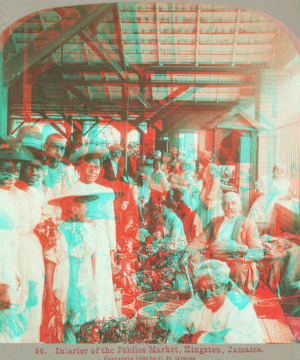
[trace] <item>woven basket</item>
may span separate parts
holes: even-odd
[[[178,300],[179,298],[179,296],[173,291],[162,291],[158,293],[157,300],[159,302],[167,303],[170,302],[174,302]]]
[[[129,320],[125,322],[124,323],[124,329],[125,327],[128,331],[132,331],[135,328],[136,324],[137,317],[137,313],[135,309],[126,307],[122,307],[122,315],[124,316],[128,316],[129,318]]]
[[[143,307],[138,310],[138,318],[141,323],[146,325],[152,327],[152,328],[156,326],[158,321],[158,317],[159,311],[157,307],[153,305],[148,305]]]
[[[156,293],[152,292],[148,293],[146,293],[142,294],[137,297],[137,309],[139,309],[145,306],[146,305],[150,305],[150,304],[154,305],[156,301]]]

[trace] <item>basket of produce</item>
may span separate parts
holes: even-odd
[[[120,317],[120,323],[121,321],[125,330],[131,331],[135,328],[137,316],[137,314],[136,310],[132,308],[122,307],[122,314]]]
[[[156,293],[152,292],[148,293],[146,293],[142,294],[137,297],[137,308],[139,309],[145,306],[146,305],[152,304],[154,305],[156,301]]]
[[[168,325],[170,315],[171,315],[182,305],[179,303],[169,303],[161,306],[159,316],[159,323],[161,327],[162,328],[166,330],[169,328]]]
[[[168,291],[165,290],[158,293],[157,297],[157,301],[160,302],[165,303],[178,301],[179,297],[174,290]]]
[[[106,321],[96,319],[92,321],[81,326],[79,331],[77,332],[76,337],[77,343],[102,343],[129,342],[131,338],[134,327],[135,329],[137,316],[135,309],[122,308],[122,314],[120,317]]]
[[[131,339],[130,343],[137,343],[135,344],[144,343],[142,344],[149,343],[165,343],[166,339],[168,335],[168,331],[166,331],[158,324],[157,323],[154,327],[151,325],[147,325],[146,323],[142,323],[138,322],[136,329]]]
[[[157,325],[158,321],[158,317],[159,311],[157,307],[153,305],[148,305],[143,307],[138,310],[138,317],[140,324],[150,326],[150,327],[154,327]]]
[[[141,272],[136,272],[136,276],[137,286],[143,290],[145,292],[150,292],[152,288],[151,286],[152,282],[152,275],[153,271],[139,271]]]

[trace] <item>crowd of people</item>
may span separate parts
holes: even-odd
[[[50,134],[44,142],[40,135],[25,133],[16,138],[10,137],[0,139],[0,342],[14,343],[65,342],[74,343],[80,327],[96,319],[106,320],[120,317],[120,299],[116,295],[137,297],[147,292],[180,288],[183,278],[187,279],[192,298],[170,318],[167,342],[177,342],[190,334],[189,341],[216,343],[263,343],[260,327],[251,300],[260,282],[264,283],[275,295],[294,295],[299,293],[300,275],[298,238],[296,234],[282,234],[276,222],[275,204],[277,200],[289,197],[289,182],[285,179],[284,166],[275,165],[273,177],[260,180],[255,201],[249,213],[243,212],[241,192],[231,164],[220,169],[211,151],[200,151],[196,161],[174,148],[168,154],[157,151],[144,154],[139,143],[130,143],[126,149],[120,144],[111,144],[104,148],[86,141],[69,142],[61,134]]]

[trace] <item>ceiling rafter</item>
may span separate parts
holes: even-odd
[[[255,81],[237,82],[217,82],[219,81],[211,82],[195,82],[187,81],[177,82],[179,81],[171,82],[162,82],[148,81],[144,83],[149,87],[164,88],[169,87],[192,86],[201,88],[204,87],[244,87],[255,86]],[[120,82],[120,80],[100,79],[102,80],[87,80],[81,79],[69,80],[57,80],[49,78],[44,78],[35,84],[38,85],[58,85],[62,84],[65,86],[100,86],[105,84],[112,86],[123,86],[124,82]],[[134,85],[138,85],[141,83],[137,80],[131,80],[126,82],[126,86]],[[166,103],[163,100],[162,103]],[[172,94],[168,95],[171,96]]]
[[[80,31],[86,27],[90,23],[105,16],[112,7],[112,5],[109,4],[105,5],[97,5],[96,9],[84,16],[73,25],[66,29],[67,30],[56,37],[51,39],[51,42],[47,42],[44,47],[40,49],[38,53],[34,52],[34,42],[38,39],[44,39],[46,35],[46,31],[42,32],[35,40],[26,46],[29,56],[26,64],[24,64],[24,53],[22,50],[9,60],[4,62],[4,82],[7,84],[11,84],[18,76],[22,75],[24,71],[28,71],[39,62],[53,53],[57,49],[59,48],[72,38]],[[49,30],[55,29],[56,25],[55,23]]]
[[[124,52],[124,48],[122,36],[122,32],[120,19],[118,7],[118,4],[115,4],[113,10],[114,14],[115,30],[116,35],[117,39],[117,44],[119,52],[121,59],[121,63],[124,70],[126,69],[126,60]]]
[[[175,104],[173,102],[176,98],[177,97],[178,97],[194,87],[192,86],[183,91],[172,100],[172,99],[166,104],[160,108],[157,112],[150,120],[148,124],[149,128],[150,127],[155,124],[158,120],[167,115],[175,110],[183,104],[189,100],[187,99],[182,100]],[[173,105],[170,109],[169,108],[170,105]],[[193,93],[194,94],[189,94],[191,95],[195,94]]]
[[[79,32],[79,35],[83,40],[100,59],[108,64],[112,69],[118,76],[121,80],[125,81],[125,78],[123,74],[123,69],[116,63],[110,59],[107,55],[105,50],[101,44],[100,42],[95,43],[95,41],[92,37],[90,33],[87,31],[83,30]]]
[[[149,124],[152,123],[153,123],[158,120],[158,119],[154,121],[153,119],[155,116],[155,119],[162,114],[163,111],[171,104],[172,104],[175,99],[187,91],[190,88],[187,86],[179,86],[179,88],[175,90],[170,94],[169,99],[171,99],[167,102],[157,110],[154,110],[154,112],[149,118]],[[135,122],[135,124],[139,125],[141,123],[145,121],[143,115],[141,115]]]

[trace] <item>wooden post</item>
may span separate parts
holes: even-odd
[[[4,34],[3,31],[0,35],[0,88],[0,136],[7,135],[8,133],[8,87],[4,82],[4,65],[3,50],[4,42],[3,44],[4,38]]]

